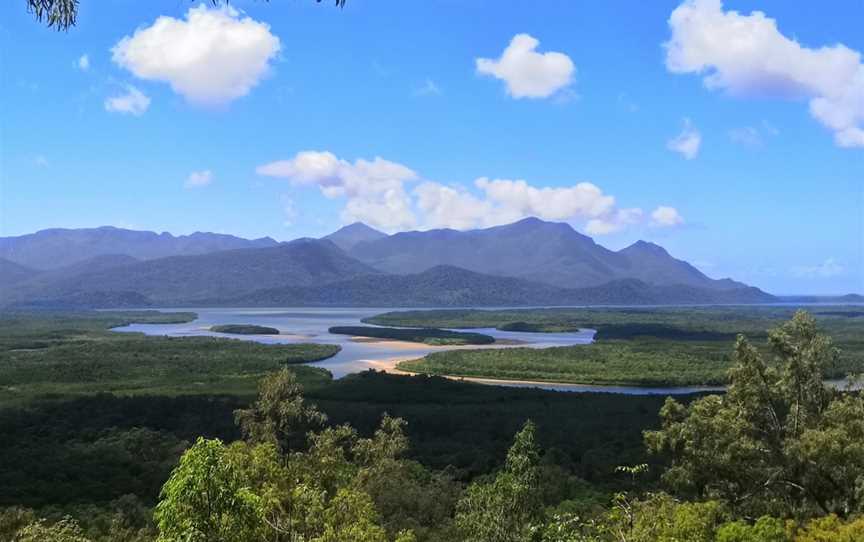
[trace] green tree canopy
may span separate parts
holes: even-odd
[[[676,491],[700,498],[720,498],[740,512],[752,515],[767,513],[804,515],[836,513],[844,517],[861,508],[864,479],[864,399],[860,394],[842,393],[823,384],[823,373],[838,357],[829,337],[819,333],[814,318],[800,310],[791,321],[770,332],[765,354],[740,336],[736,342],[728,392],[723,396],[714,395],[697,400],[686,406],[670,398],[661,410],[662,429],[644,434],[650,451],[669,454],[672,464],[663,477]]]
[[[262,539],[265,533],[262,515],[262,498],[250,490],[248,480],[234,458],[230,455],[226,446],[218,439],[210,440],[199,438],[195,444],[183,454],[177,467],[163,487],[154,517],[160,532],[159,542],[187,541],[192,542],[242,542]]]
[[[516,435],[513,444],[508,452],[504,467],[490,483],[476,482],[471,484],[457,504],[456,525],[466,542],[521,542],[533,539],[540,524],[542,508],[539,461],[540,453],[535,441],[536,427],[529,420]]]
[[[303,449],[307,432],[322,427],[328,418],[313,405],[307,404],[302,395],[302,386],[297,382],[295,374],[286,368],[264,378],[259,386],[259,394],[255,403],[248,408],[235,411],[235,421],[240,427],[245,439],[252,443],[269,443],[275,445],[281,453]]]

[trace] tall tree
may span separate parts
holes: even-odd
[[[728,392],[723,396],[708,396],[685,406],[670,398],[661,410],[662,429],[646,432],[646,442],[651,451],[670,454],[672,464],[663,477],[676,491],[702,498],[721,498],[738,510],[754,516],[764,513],[796,514],[835,513],[845,516],[861,508],[864,479],[864,399],[860,394],[840,392],[823,384],[823,374],[837,359],[837,351],[828,337],[818,332],[814,318],[800,310],[791,321],[769,332],[767,355],[740,336],[736,342]]]
[[[457,504],[456,525],[466,542],[525,542],[534,538],[541,519],[542,503],[540,487],[539,449],[535,441],[536,427],[529,420],[516,435],[513,444],[508,452],[504,467],[490,483],[476,482],[471,484]]]
[[[160,532],[158,542],[172,542],[181,540],[193,542],[243,542],[251,540],[263,540],[266,532],[263,518],[261,497],[250,489],[247,477],[243,476],[243,471],[231,457],[226,446],[219,440],[210,440],[200,438],[181,458],[179,464],[163,487],[154,517]]]
[[[306,432],[322,427],[326,422],[326,415],[322,413],[313,405],[307,404],[302,395],[302,386],[297,382],[295,374],[286,368],[282,370],[264,378],[259,385],[259,394],[255,403],[248,408],[235,411],[235,421],[239,426],[246,440],[252,443],[269,443],[275,445],[281,453],[303,449]]]

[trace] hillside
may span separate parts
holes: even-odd
[[[611,251],[573,229],[569,224],[548,222],[535,218],[527,218],[512,224],[469,231],[439,230],[403,232],[381,239],[359,243],[349,251],[352,256],[382,271],[399,274],[419,273],[437,265],[451,265],[482,273],[520,278],[564,288],[581,288],[597,286],[619,279],[638,279],[652,285],[682,285],[712,289],[736,289],[745,285],[732,281],[711,279],[686,262],[674,258],[658,245],[641,241],[618,252]]]
[[[608,250],[564,224],[528,219],[509,225],[473,231],[437,230],[386,235],[360,223],[349,225],[323,239],[301,239],[264,248],[246,248],[142,260],[125,253],[102,254],[46,271],[36,271],[7,260],[0,270],[10,276],[4,283],[16,285],[0,292],[0,305],[31,306],[150,306],[157,305],[304,306],[525,306],[759,303],[776,301],[775,297],[732,280],[711,280],[687,262],[675,259],[661,246],[641,241],[617,252]],[[129,252],[146,253],[150,237],[145,234],[142,247],[125,247]]]
[[[350,280],[312,287],[292,286],[260,290],[237,298],[208,300],[208,304],[236,306],[327,306],[415,306],[438,307],[511,306],[636,305],[738,303],[760,303],[776,301],[774,297],[754,288],[744,288],[721,291],[682,286],[658,287],[634,279],[615,281],[595,287],[579,289],[565,289],[514,278],[486,275],[451,266],[437,266],[424,272],[406,275],[386,275],[358,277]]]
[[[0,288],[4,289],[18,284],[33,278],[39,274],[39,272],[5,259],[0,258]]]
[[[345,251],[349,251],[357,245],[364,242],[376,241],[388,237],[387,235],[360,222],[354,223],[343,227],[331,234],[322,238],[332,242]]]
[[[331,242],[305,239],[295,241],[268,248],[233,250],[195,256],[177,256],[122,265],[64,279],[45,285],[37,291],[21,292],[11,296],[7,302],[24,302],[58,300],[73,298],[80,302],[86,300],[89,293],[100,299],[112,292],[134,292],[153,303],[193,303],[198,300],[239,295],[257,290],[290,284],[301,286],[314,286],[361,276],[379,274],[375,270],[347,256]]]
[[[278,243],[269,237],[251,240],[229,235],[199,232],[188,235],[175,236],[169,233],[130,230],[108,226],[96,228],[74,229],[47,229],[30,234],[12,237],[0,237],[0,257],[19,264],[36,269],[59,269],[102,255],[124,255],[144,260],[183,255],[195,255],[242,248],[260,248],[274,246]]]

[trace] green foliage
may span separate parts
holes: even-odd
[[[433,345],[474,345],[491,344],[496,341],[493,337],[478,333],[471,333],[451,331],[433,328],[413,329],[358,326],[336,326],[328,329],[330,333],[336,334],[417,342]]]
[[[782,520],[768,516],[762,516],[752,525],[742,520],[726,523],[716,530],[716,542],[786,542],[791,539],[790,530],[791,526]]]
[[[158,542],[193,541],[210,542],[241,542],[262,539],[265,533],[263,519],[263,505],[261,497],[250,490],[240,469],[223,443],[219,439],[211,440],[200,438],[181,458],[179,464],[163,487],[160,502],[156,508],[155,517],[160,533]]]
[[[815,519],[811,521],[795,535],[794,542],[859,542],[864,539],[864,518],[860,518],[845,523],[835,515],[829,515],[824,517]]]
[[[40,22],[44,22],[50,28],[55,28],[58,30],[65,30],[76,24],[78,5],[78,0],[27,0],[27,8],[29,12],[33,14],[36,20]]]
[[[597,329],[595,352],[589,356],[599,364],[609,364],[614,377],[606,378],[604,367],[588,364],[577,346],[572,351],[555,349],[535,357],[524,351],[503,354],[501,359],[470,353],[464,363],[449,359],[445,367],[442,358],[435,359],[436,364],[416,365],[417,370],[445,374],[585,383],[633,383],[651,385],[725,383],[730,362],[729,343],[740,333],[753,340],[766,338],[769,329],[792,317],[796,309],[787,307],[737,306],[731,307],[646,308],[565,308],[489,310],[419,310],[384,313],[364,320],[377,325],[452,328],[496,328],[509,331],[566,333],[584,329]],[[848,307],[827,307],[814,310],[818,322],[843,350],[835,365],[823,368],[827,378],[844,378],[851,373],[864,372],[864,337],[860,312]]]
[[[536,428],[530,420],[516,436],[507,456],[504,467],[490,482],[477,482],[470,484],[457,504],[455,523],[465,542],[518,542],[532,540],[539,525],[541,514],[541,499],[539,459],[539,450],[535,442]]]
[[[194,317],[194,314],[126,313],[40,313],[0,315],[0,399],[0,403],[24,402],[51,394],[69,396],[107,392],[127,394],[159,394],[166,395],[226,392],[252,394],[261,376],[289,364],[317,361],[335,355],[340,349],[335,345],[304,344],[274,345],[207,337],[146,337],[140,334],[110,332],[107,328],[134,322],[156,323]],[[297,371],[306,381],[330,379],[324,370],[298,367]]]
[[[19,531],[14,539],[14,542],[92,542],[84,534],[77,522],[70,518],[65,518],[55,523],[50,524],[44,520],[39,520],[28,525]]]
[[[247,324],[226,324],[224,325],[219,325],[211,326],[210,331],[220,333],[248,335],[277,335],[280,333],[278,329],[271,327]]]
[[[860,395],[821,388],[824,366],[838,356],[807,315],[801,315],[769,335],[769,345],[758,350],[743,339],[737,344],[729,394],[694,399],[690,404],[653,397],[557,393],[476,385],[423,376],[408,377],[368,372],[332,381],[302,367],[284,369],[276,362],[250,405],[244,391],[230,396],[98,395],[27,402],[25,407],[0,409],[0,464],[16,467],[0,470],[0,505],[27,505],[39,509],[0,508],[0,539],[65,540],[100,542],[151,542],[159,540],[376,541],[419,542],[521,540],[552,542],[780,542],[853,541],[861,540],[862,520],[850,519],[861,509],[863,482],[864,403]],[[7,327],[17,332],[0,338],[0,356],[22,340],[45,344],[44,351],[103,341],[108,355],[131,360],[118,375],[136,374],[129,348],[136,341],[154,346],[186,342],[103,333],[104,316],[87,316],[85,322],[65,315],[66,329],[29,317]],[[672,464],[664,477],[677,491],[676,497],[651,492],[657,466],[668,458]],[[661,455],[645,458],[639,429],[657,427],[660,409],[664,425],[646,438]],[[796,523],[788,518],[820,515],[822,502],[838,514]],[[214,341],[215,360],[238,341]],[[148,510],[166,478],[153,524]],[[607,508],[609,493],[626,487],[641,498],[619,494]],[[499,459],[517,431],[502,468]],[[232,412],[237,410],[241,430],[231,425]],[[749,479],[769,475],[769,486]],[[615,474],[617,464],[638,465]],[[244,433],[249,439],[224,446]],[[321,429],[325,411],[332,425]],[[203,432],[207,437],[183,452]],[[539,439],[548,452],[539,456]]]
[[[615,384],[661,386],[721,384],[726,380],[725,374],[729,356],[714,351],[713,347],[679,343],[669,344],[649,342],[616,342],[537,349],[533,348],[515,348],[434,352],[421,359],[401,362],[397,366],[404,371],[428,374],[511,380],[522,380],[585,384],[611,385]]]
[[[328,418],[313,405],[306,405],[302,395],[302,387],[297,381],[295,374],[284,367],[282,370],[262,379],[257,400],[250,408],[235,410],[235,420],[246,439],[251,442],[273,444],[283,453],[302,448],[306,433],[310,430],[322,427]]]
[[[4,509],[0,509],[0,540],[9,541],[14,540],[16,534],[25,527],[36,521],[36,516],[32,510],[18,506],[14,506]]]
[[[663,429],[646,433],[646,441],[651,451],[671,454],[672,465],[663,478],[676,490],[695,496],[711,496],[723,499],[736,509],[752,513],[807,514],[834,512],[844,516],[861,509],[860,488],[864,482],[864,398],[856,394],[842,395],[823,384],[822,373],[838,357],[830,339],[818,333],[815,320],[805,312],[798,312],[792,320],[768,334],[773,359],[768,360],[742,336],[737,340],[727,395],[702,398],[686,407],[669,398],[661,413]]]

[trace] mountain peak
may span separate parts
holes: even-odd
[[[648,254],[660,256],[669,256],[668,252],[661,246],[654,243],[642,240],[639,240],[629,246],[619,251],[620,253],[627,254]]]
[[[379,234],[384,235],[383,233],[375,229],[360,221],[358,221],[345,226],[344,226],[334,233],[343,232],[359,232]]]
[[[388,235],[369,226],[362,222],[355,222],[341,228],[335,232],[322,238],[332,242],[343,250],[348,251],[360,243],[379,240],[386,237]]]
[[[527,217],[512,223],[506,226],[517,229],[522,228],[532,228],[547,225],[552,225],[557,223],[549,222],[545,221],[537,217],[533,216]]]

